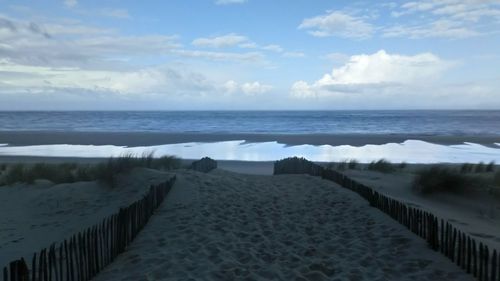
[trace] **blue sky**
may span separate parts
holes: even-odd
[[[500,109],[500,1],[496,0],[354,1],[265,0],[99,1],[68,0],[50,1],[0,1],[0,110],[105,109],[124,110],[249,109]]]

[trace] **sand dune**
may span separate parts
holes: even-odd
[[[34,185],[26,185],[4,186],[0,187],[0,265],[1,269],[10,261],[23,257],[31,259],[34,252],[49,246],[54,242],[59,242],[84,229],[100,221],[105,217],[117,211],[120,207],[128,205],[132,202],[141,198],[151,184],[158,183],[168,179],[170,174],[152,170],[136,169],[130,175],[124,176],[119,180],[118,187],[112,188],[105,186],[101,186],[94,182],[82,182],[71,184],[64,184],[54,185],[46,181],[40,181]]]
[[[398,199],[411,205],[431,212],[439,217],[449,221],[470,235],[494,249],[500,249],[500,201],[491,195],[484,192],[480,192],[465,194],[441,193],[425,196],[412,192],[412,183],[414,178],[414,174],[404,172],[400,172],[387,174],[377,172],[362,170],[348,170],[343,172],[353,178],[387,195]]]
[[[96,280],[472,280],[472,276],[467,275],[443,256],[427,248],[425,242],[377,210],[369,207],[367,203],[356,195],[327,181],[308,176],[260,176],[244,175],[218,170],[208,175],[188,171],[179,173],[177,182],[163,205],[127,251],[112,264],[97,276]]]

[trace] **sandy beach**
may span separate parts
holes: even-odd
[[[52,243],[63,241],[78,232],[101,221],[105,217],[116,212],[121,207],[127,206],[131,203],[141,198],[152,184],[163,182],[170,177],[170,173],[163,173],[155,170],[139,169],[128,175],[121,175],[117,187],[113,188],[97,184],[96,182],[79,182],[71,184],[62,184],[54,185],[48,181],[40,180],[33,185],[19,184],[12,186],[0,186],[0,264],[2,268],[11,261],[23,257],[29,261],[34,252],[47,247]]]
[[[40,180],[34,185],[19,184],[0,188],[0,262],[3,266],[12,259],[22,257],[29,258],[33,252],[70,236],[140,197],[150,184],[161,182],[173,174],[178,176],[177,182],[165,201],[143,231],[122,256],[97,276],[97,280],[177,280],[181,279],[228,280],[471,280],[472,276],[468,275],[439,253],[432,251],[424,241],[353,193],[331,182],[304,175],[288,175],[272,176],[274,162],[218,161],[218,169],[207,174],[182,169],[166,172],[140,168],[127,175],[121,176],[119,188],[114,189],[91,182],[53,185],[49,182]],[[414,171],[426,165],[409,165],[403,170],[387,173],[364,170],[362,164],[358,169],[343,171],[349,176],[409,205],[429,211],[448,221],[492,248],[500,248],[500,202],[486,195],[465,196],[448,194],[425,196],[414,193],[411,188]],[[105,160],[101,158],[0,157],[0,162],[7,163],[66,162],[97,163]],[[189,165],[190,160],[183,160],[183,166]]]
[[[413,165],[417,167],[410,166],[407,171],[392,173],[384,173],[362,170],[347,170],[343,172],[352,178],[385,194],[415,207],[429,211],[443,219],[449,221],[478,240],[495,249],[500,249],[500,198],[496,198],[492,195],[483,190],[478,192],[465,194],[441,193],[426,195],[425,196],[417,193],[412,190],[412,184],[415,176],[411,171],[418,168],[418,165]]]
[[[110,266],[97,276],[96,280],[472,280],[472,276],[467,275],[441,255],[429,249],[423,241],[380,212],[371,208],[358,196],[330,182],[309,176],[296,175],[286,176],[256,176],[239,174],[218,170],[206,175],[193,172],[178,173],[178,181],[160,209],[129,249]]]

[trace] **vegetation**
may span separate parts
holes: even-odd
[[[405,169],[407,167],[407,163],[405,162],[401,162],[398,166],[399,169]]]
[[[496,186],[498,188],[500,188],[500,171],[495,173],[493,181],[495,187]]]
[[[346,160],[345,160],[338,162],[336,165],[336,167],[332,167],[332,168],[336,168],[338,170],[343,171],[347,169],[348,167],[348,161]]]
[[[460,169],[461,174],[462,173],[469,173],[473,171],[474,169],[474,164],[467,163],[463,163]]]
[[[138,157],[133,154],[126,154],[115,158],[111,157],[105,162],[92,165],[79,165],[75,163],[52,164],[40,163],[32,165],[18,164],[12,165],[7,169],[2,178],[2,184],[13,184],[19,182],[32,184],[36,179],[45,179],[55,183],[69,183],[81,181],[90,181],[97,180],[113,186],[116,182],[117,175],[129,172],[132,168],[141,167],[163,170],[167,170],[179,168],[181,164],[180,159],[172,156],[164,156],[160,158],[153,158],[153,153],[148,153]]]
[[[390,173],[394,171],[395,169],[393,165],[388,161],[384,159],[381,159],[377,161],[373,161],[367,166],[368,170],[378,171],[379,172],[386,173]]]
[[[326,168],[331,169],[335,169],[341,171],[343,171],[349,169],[357,169],[359,165],[359,163],[356,159],[353,159],[349,160],[345,160],[335,163],[336,162],[328,163],[326,166]]]
[[[453,169],[437,166],[436,166],[418,171],[413,186],[414,190],[424,194],[428,194],[436,192],[452,192],[454,193],[463,192],[467,186],[471,183],[471,179],[467,176],[460,173]]]
[[[356,169],[359,163],[356,159],[351,159],[348,164],[348,168],[351,169]]]
[[[275,162],[274,167],[274,175],[281,174],[307,174],[315,176],[320,176],[322,173],[323,167],[320,166],[302,157],[301,158],[295,157],[290,157]]]
[[[494,172],[495,170],[495,162],[493,161],[491,161],[486,167],[485,171],[488,172]]]
[[[478,163],[475,167],[475,171],[476,173],[480,173],[485,171],[485,166],[483,162]]]
[[[487,165],[482,162],[481,162],[477,164],[465,163],[460,167],[460,172],[463,173],[473,173],[494,172],[495,170],[495,163],[496,162],[492,161]]]

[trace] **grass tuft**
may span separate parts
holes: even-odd
[[[393,165],[388,161],[384,159],[379,159],[381,160],[371,162],[368,166],[368,170],[378,171],[379,172],[386,173],[390,173],[394,171],[395,169]]]
[[[356,159],[351,159],[348,164],[348,168],[351,169],[356,169],[359,163]]]
[[[426,169],[421,170],[417,172],[417,176],[413,184],[413,189],[423,194],[430,194],[436,192],[449,192],[456,193],[463,192],[466,188],[472,184],[472,179],[460,173],[455,170],[438,166],[433,166],[433,167]]]
[[[36,179],[45,179],[57,184],[60,183],[71,183],[81,181],[92,181],[97,180],[103,182],[112,186],[116,185],[117,175],[129,172],[134,168],[138,167],[142,167],[166,170],[174,169],[180,167],[181,163],[180,159],[172,156],[165,156],[155,159],[152,153],[145,153],[139,157],[132,153],[128,153],[115,158],[111,157],[105,162],[93,165],[79,165],[75,163],[49,164],[43,163],[39,163],[32,165],[17,164],[9,166],[3,176],[3,183],[8,185],[20,182],[32,184]]]
[[[494,172],[495,170],[495,163],[496,162],[492,161],[486,166],[485,171],[488,172]]]

